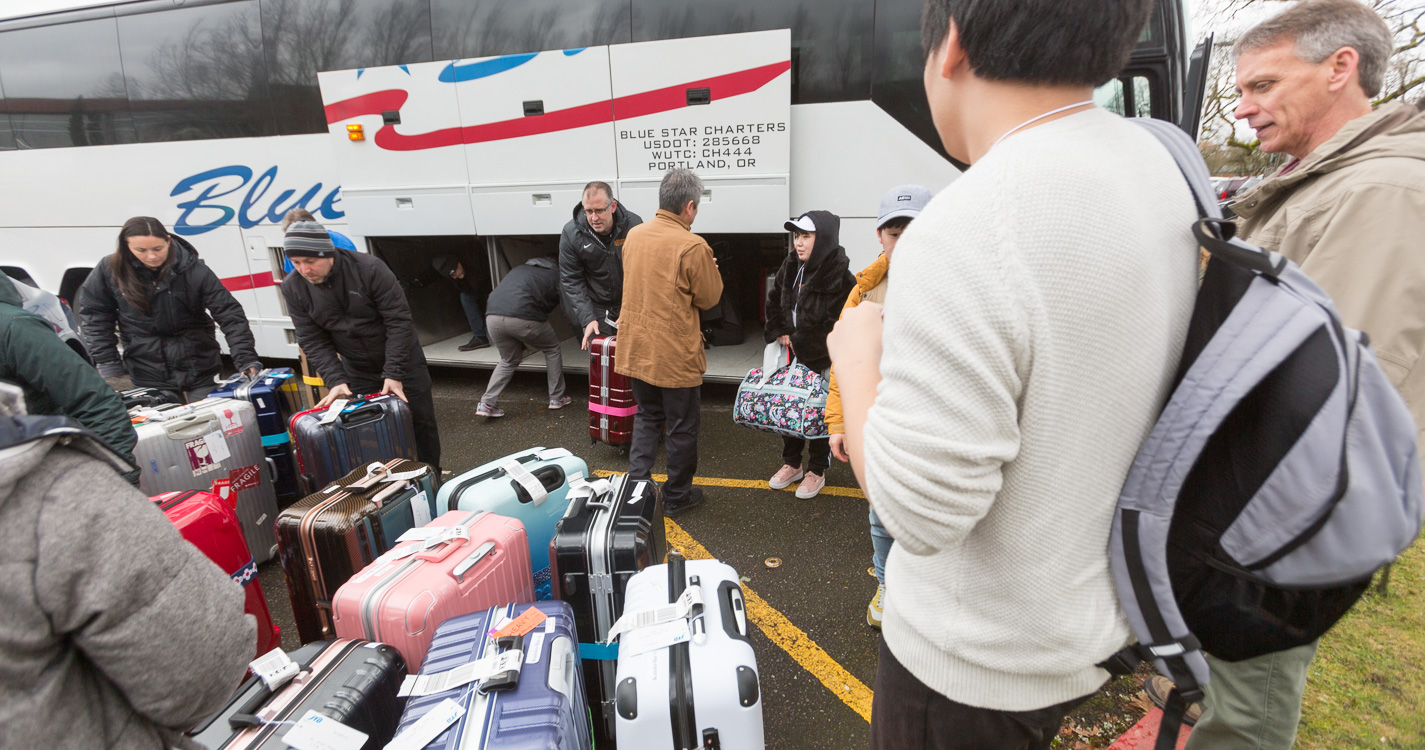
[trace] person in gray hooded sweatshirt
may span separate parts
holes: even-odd
[[[255,620],[243,612],[243,588],[181,536],[159,509],[118,475],[128,467],[100,439],[67,416],[27,416],[19,387],[0,383],[0,748],[106,748],[116,750],[196,747],[182,732],[222,707],[242,680],[255,648]]]

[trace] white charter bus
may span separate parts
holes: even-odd
[[[288,209],[303,207],[419,288],[408,296],[430,362],[488,367],[498,356],[491,350],[457,352],[469,332],[453,286],[421,282],[434,256],[455,251],[477,259],[492,286],[510,266],[534,255],[551,255],[587,181],[608,181],[621,202],[647,220],[655,210],[657,180],[669,166],[693,167],[708,187],[696,228],[717,252],[730,301],[748,332],[746,345],[709,349],[709,380],[737,380],[759,359],[761,303],[766,276],[788,251],[782,221],[814,208],[835,211],[854,271],[877,253],[873,226],[880,195],[893,184],[920,183],[938,191],[959,174],[934,135],[921,85],[920,0],[475,0],[10,0],[0,6],[0,269],[71,300],[88,272],[114,248],[118,229],[131,215],[152,215],[189,240],[246,309],[261,357],[296,358],[296,342],[277,287],[284,274],[279,222]],[[1127,114],[1178,121],[1195,136],[1203,73],[1197,50],[1190,68],[1181,0],[1160,0],[1127,70],[1099,91],[1099,102]],[[566,367],[578,371],[587,363],[561,310],[553,320],[566,339]]]

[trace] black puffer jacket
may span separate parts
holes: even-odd
[[[562,296],[566,313],[577,330],[582,331],[588,323],[596,320],[595,308],[610,309],[616,317],[621,306],[623,282],[622,261],[622,245],[630,229],[642,223],[642,219],[620,203],[615,210],[613,232],[607,240],[598,236],[589,225],[581,203],[574,206],[572,219],[564,226],[559,243],[559,263]]]
[[[116,374],[113,367],[121,362],[117,345],[123,343],[122,363],[135,386],[185,391],[212,384],[221,367],[221,349],[215,334],[215,319],[221,327],[235,365],[241,370],[258,363],[254,340],[244,310],[187,240],[175,235],[171,239],[170,261],[155,273],[131,256],[127,257],[149,290],[150,314],[143,313],[123,298],[114,279],[108,255],[91,271],[79,294],[79,314],[86,343],[101,374]]]
[[[826,345],[826,339],[839,317],[849,292],[855,285],[855,278],[849,269],[849,260],[839,242],[839,217],[827,211],[812,211],[807,213],[817,228],[813,250],[804,270],[793,248],[776,274],[767,316],[764,339],[769,343],[784,335],[788,335],[797,360],[811,369],[821,371],[827,369],[831,364]],[[802,277],[799,285],[796,280],[800,269]]]
[[[497,315],[538,322],[546,322],[553,310],[560,303],[558,272],[554,259],[545,256],[531,259],[509,271],[488,298],[487,315]]]
[[[312,284],[295,271],[288,274],[281,287],[300,347],[327,386],[384,379],[404,381],[424,366],[425,360],[417,338],[409,306],[394,274],[383,261],[365,253],[337,252],[331,272],[321,284]]]

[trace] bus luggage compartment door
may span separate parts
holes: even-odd
[[[647,219],[658,207],[657,189],[664,173],[679,166],[691,169],[705,182],[695,231],[701,232],[782,232],[789,211],[790,135],[790,30],[778,30],[616,45],[609,48],[613,88],[620,199]]]
[[[558,234],[581,199],[582,188],[590,180],[614,181],[616,170],[608,46],[454,61],[449,74],[456,81],[470,188],[471,211],[483,235],[539,235]]]
[[[453,63],[446,61],[318,73],[318,79],[342,185],[342,203],[353,233],[370,236],[475,235],[476,227],[469,205],[469,178],[461,151],[461,125],[457,89],[448,71]]]

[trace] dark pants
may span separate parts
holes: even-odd
[[[195,403],[204,399],[217,387],[217,383],[209,383],[197,387],[186,390],[161,389],[174,403],[185,404]]]
[[[441,445],[437,425],[432,393],[432,382],[426,365],[423,359],[420,363],[411,365],[411,371],[401,383],[411,412],[418,460],[434,467],[437,478],[440,474]],[[355,396],[362,396],[381,392],[383,381],[351,378],[348,384]]]
[[[1015,712],[971,707],[951,700],[929,688],[908,671],[895,657],[882,638],[873,701],[870,747],[874,750],[915,750],[919,748],[934,748],[938,750],[1048,750],[1065,716],[1088,696],[1038,710]]]
[[[477,296],[470,292],[461,292],[459,296],[461,304],[466,316],[472,335],[479,338],[487,338],[484,316]]]
[[[639,408],[634,420],[629,473],[633,478],[650,478],[657,451],[660,431],[665,433],[668,478],[662,490],[665,502],[680,502],[689,496],[698,461],[697,440],[700,421],[700,387],[680,388],[660,388],[633,377],[632,391]]]
[[[831,454],[829,443],[829,438],[807,439],[783,436],[783,445],[782,460],[787,465],[798,469],[802,464],[801,454],[804,446],[808,447],[809,458],[806,470],[824,477],[829,467]]]

